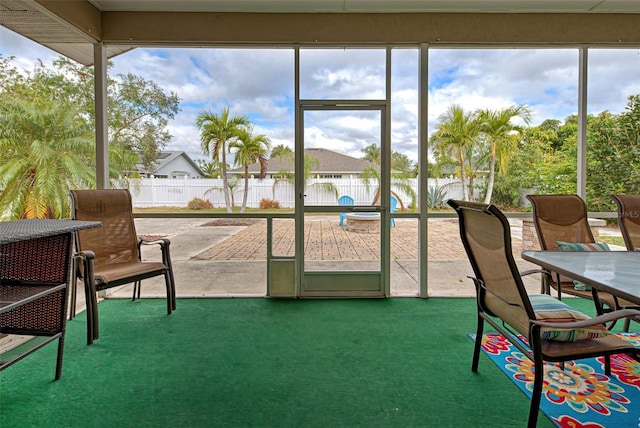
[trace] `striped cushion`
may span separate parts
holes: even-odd
[[[535,294],[529,296],[537,320],[557,323],[578,321],[590,319],[590,317],[560,301],[546,294]],[[603,337],[610,334],[609,330],[603,325],[597,325],[578,329],[565,329],[545,327],[541,328],[541,336],[542,340],[569,341],[588,340]]]
[[[571,242],[557,241],[556,243],[560,251],[610,251],[609,246],[605,243],[577,243]],[[579,281],[573,280],[575,290],[589,290],[592,288],[590,286]]]

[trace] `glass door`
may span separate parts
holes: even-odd
[[[387,104],[383,101],[357,101],[299,100],[296,152],[296,188],[298,199],[296,206],[296,232],[302,247],[297,250],[300,297],[382,297],[388,295],[389,271],[389,247],[390,209],[389,174],[383,166],[389,157],[389,145],[386,139]]]

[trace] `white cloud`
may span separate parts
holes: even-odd
[[[16,58],[15,65],[22,68],[31,68],[38,65],[38,60],[42,60],[46,65],[50,65],[53,60],[59,57],[57,53],[30,40],[4,27],[0,26],[0,52],[4,57],[15,56]]]
[[[182,110],[168,126],[173,138],[168,149],[185,151],[194,158],[202,158],[198,132],[194,124],[198,112],[207,109],[217,113],[226,105],[233,115],[247,115],[255,125],[254,132],[268,135],[273,145],[284,144],[293,148],[294,130],[294,57],[292,49],[260,49],[154,48],[133,50],[114,58],[112,73],[132,73],[155,82],[166,91],[173,91],[180,97]],[[527,104],[532,108],[533,125],[550,118],[562,120],[577,112],[578,76],[578,50],[564,49],[431,49],[429,56],[429,97],[428,114],[431,131],[439,117],[452,104],[459,104],[469,111],[479,108],[500,108],[515,104]],[[301,51],[301,93],[303,97],[351,99],[372,99],[385,97],[384,49],[315,49]],[[605,50],[591,49],[589,53],[589,112],[596,113],[606,109],[618,114],[625,109],[627,95],[640,93],[640,49]],[[418,86],[418,55],[416,49],[397,49],[392,53],[392,134],[393,150],[403,151],[412,159],[417,159]],[[361,157],[363,147],[378,139],[379,129],[368,120],[344,113],[341,121],[327,116],[306,133],[309,147],[325,147]],[[0,27],[0,54],[18,56],[15,65],[28,68],[34,66],[39,58],[49,64],[58,54]]]

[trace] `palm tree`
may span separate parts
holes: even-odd
[[[207,178],[215,178],[221,174],[221,169],[219,165],[215,162],[208,162],[201,159],[197,159],[196,162],[198,166]]]
[[[36,102],[24,100],[0,93],[0,217],[7,216],[12,219],[29,218],[64,218],[69,216],[69,189],[73,187],[80,188],[91,187],[95,181],[93,162],[93,133],[76,108],[66,103],[43,97]]]
[[[411,173],[401,172],[391,173],[391,186],[401,191],[406,194],[410,195],[412,207],[416,207],[416,203],[417,195],[409,180],[411,178]],[[380,188],[381,179],[380,170],[370,166],[364,169],[360,177],[363,181],[367,190],[370,190],[370,181],[376,181],[377,187],[372,205],[376,205],[380,202],[381,196],[381,186]],[[397,193],[392,190],[391,193],[399,202],[401,211],[405,211],[405,206],[403,200]]]
[[[496,110],[481,110],[479,114],[480,126],[483,134],[490,146],[489,177],[487,190],[484,203],[489,204],[491,200],[494,182],[495,181],[496,157],[499,161],[501,170],[505,171],[507,167],[510,155],[513,151],[517,142],[514,138],[520,134],[520,128],[510,122],[515,117],[522,118],[527,125],[530,121],[531,117],[531,113],[528,107],[523,105],[518,105]]]
[[[379,146],[375,144],[372,144],[360,150],[366,155],[362,159],[367,160],[376,165],[380,165],[381,161],[381,150]]]
[[[308,181],[312,174],[313,169],[317,169],[319,166],[319,160],[310,155],[306,154],[304,155],[303,188],[306,189],[316,188],[323,192],[330,193],[338,200],[338,187],[332,182],[319,182],[309,185]],[[274,200],[275,198],[275,191],[278,184],[286,184],[295,185],[295,174],[291,172],[295,160],[293,151],[292,153],[283,155],[291,161],[292,168],[288,170],[283,170],[276,173],[273,185]]]
[[[225,197],[226,208],[228,213],[232,213],[231,200],[228,188],[227,166],[226,155],[228,143],[235,139],[240,128],[250,125],[249,119],[245,116],[237,116],[229,117],[229,111],[228,107],[224,107],[220,115],[207,111],[200,112],[196,118],[196,125],[201,132],[201,145],[203,152],[207,155],[211,155],[214,162],[218,162],[222,168],[223,189]]]
[[[432,135],[431,139],[435,147],[444,153],[457,157],[460,165],[460,174],[462,183],[463,199],[468,200],[472,199],[470,191],[468,195],[466,184],[467,180],[465,166],[465,150],[470,147],[472,148],[475,143],[480,131],[479,123],[475,114],[465,112],[461,106],[457,105],[453,105],[439,118],[440,122],[436,127],[436,132]]]
[[[244,189],[242,205],[240,213],[244,213],[246,207],[248,192],[248,182],[249,172],[248,174],[249,165],[255,162],[259,162],[260,170],[259,178],[262,179],[265,177],[267,166],[267,158],[266,156],[269,151],[270,145],[270,141],[268,137],[262,134],[256,135],[252,134],[252,127],[241,128],[237,134],[237,139],[230,144],[230,148],[235,149],[235,164],[244,168]]]
[[[293,152],[291,148],[283,144],[279,144],[272,148],[270,155],[270,158],[273,158],[282,156],[292,154]]]

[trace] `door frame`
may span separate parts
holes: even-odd
[[[304,177],[304,113],[310,111],[374,111],[379,113],[380,127],[380,134],[379,138],[381,151],[380,205],[372,206],[364,205],[349,207],[334,205],[321,205],[305,206],[304,179],[295,180],[296,194],[296,261],[299,274],[298,293],[299,297],[384,297],[389,295],[390,282],[390,178],[389,169],[382,166],[389,163],[390,143],[388,128],[388,104],[386,100],[300,100],[297,104],[295,177]],[[374,212],[380,213],[380,261],[378,270],[347,271],[339,270],[305,271],[304,255],[304,233],[305,213],[320,212],[338,213],[343,211]]]

